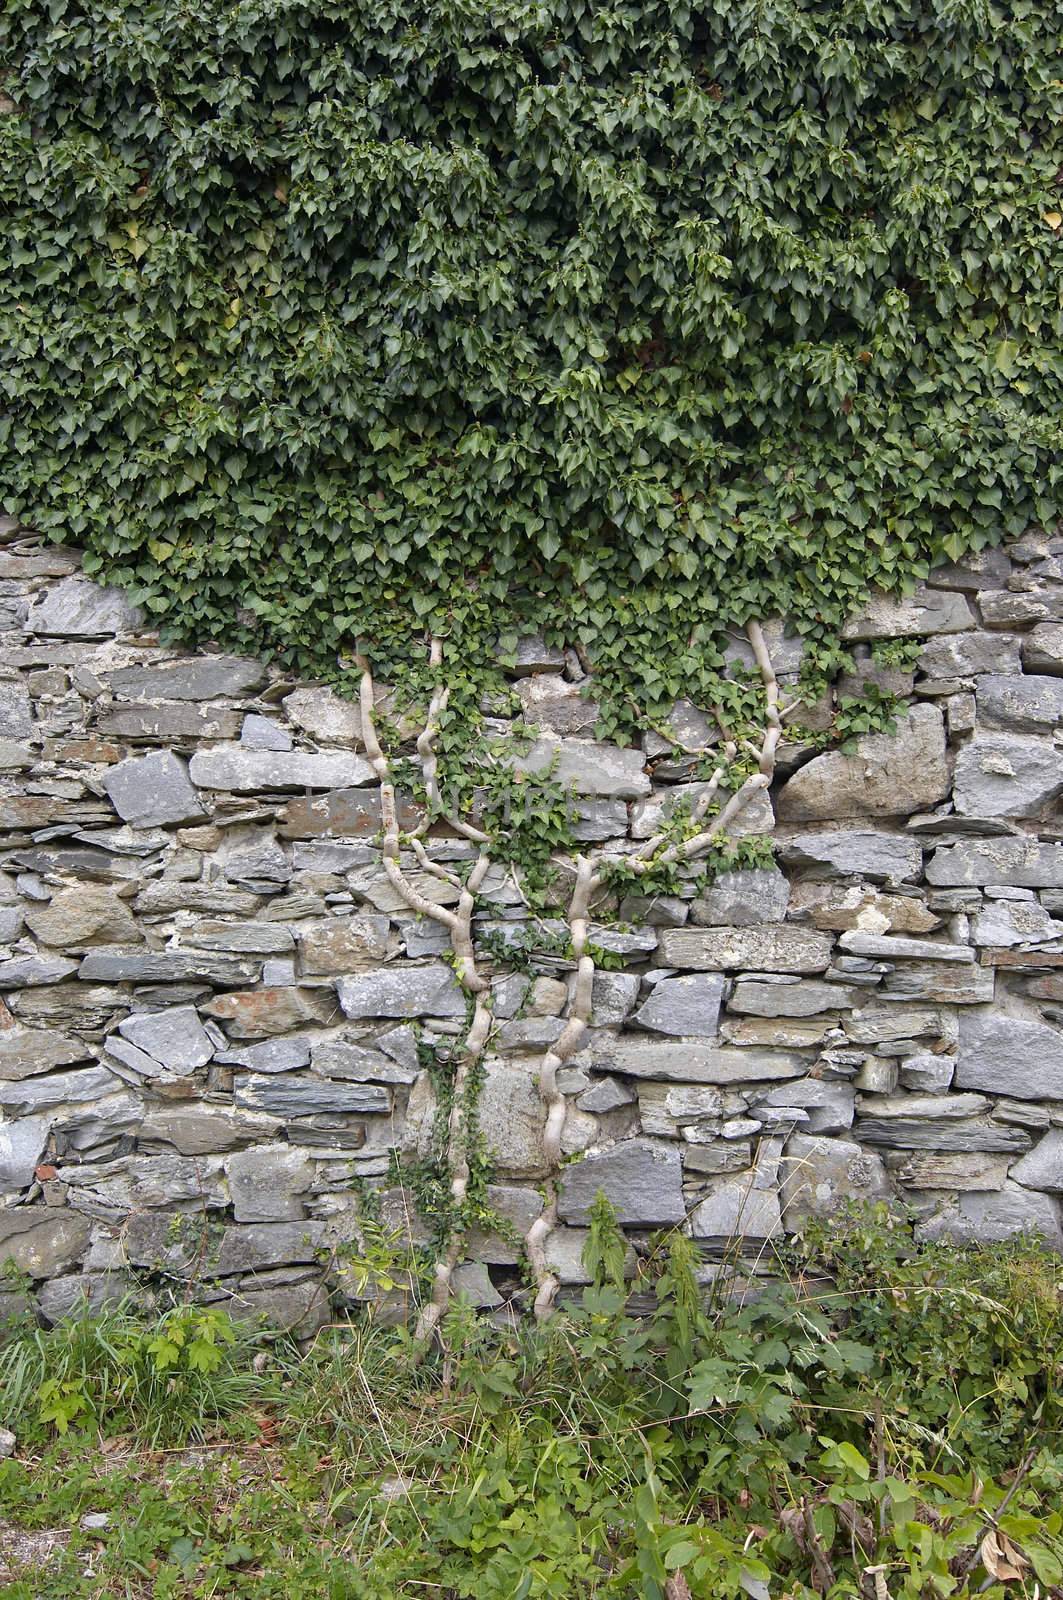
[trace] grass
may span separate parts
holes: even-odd
[[[788,1263],[793,1285],[745,1307],[699,1302],[688,1241],[672,1240],[653,1268],[654,1310],[634,1318],[609,1272],[546,1328],[499,1332],[459,1308],[447,1322],[448,1360],[416,1366],[402,1334],[368,1320],[322,1332],[307,1352],[270,1344],[189,1306],[147,1323],[127,1308],[48,1331],[16,1327],[0,1351],[0,1409],[20,1438],[16,1456],[0,1463],[0,1591],[6,1600],[199,1600],[215,1594],[269,1600],[523,1600],[590,1596],[618,1600],[811,1600],[812,1595],[870,1600],[1019,1595],[1063,1600],[1063,1440],[1060,1433],[1059,1364],[1063,1341],[1059,1265],[1025,1241],[978,1254],[907,1246],[881,1216],[842,1239],[836,1229]],[[69,1417],[55,1416],[52,1385],[84,1402]],[[810,1266],[832,1272],[827,1296],[805,1292]]]

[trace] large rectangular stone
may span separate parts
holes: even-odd
[[[969,964],[975,960],[975,951],[970,946],[868,933],[861,930],[851,930],[840,934],[839,942],[843,949],[854,955],[876,959],[894,960],[909,959],[924,961],[939,961]]]
[[[833,941],[829,935],[804,928],[782,924],[748,928],[677,928],[660,930],[658,937],[658,954],[661,964],[700,971],[741,970],[802,974],[824,971],[830,964]]]
[[[588,740],[543,737],[536,740],[529,750],[513,762],[516,774],[549,774],[553,782],[566,786],[574,785],[577,794],[619,799],[637,799],[648,794],[651,786],[649,777],[644,771],[645,757],[641,751]]]
[[[285,1119],[330,1114],[388,1114],[391,1108],[391,1090],[380,1084],[320,1078],[310,1073],[289,1072],[276,1075],[237,1072],[234,1081],[234,1100],[238,1107]]]
[[[208,951],[182,950],[147,951],[142,948],[104,947],[87,953],[78,970],[78,978],[85,981],[151,983],[200,981],[223,987],[254,981],[260,973],[262,963]]]
[[[193,784],[201,788],[246,793],[262,790],[335,789],[369,783],[374,774],[367,760],[351,752],[254,751],[236,744],[196,752],[190,761],[189,772]]]
[[[466,999],[451,969],[441,961],[423,963],[395,962],[374,972],[339,979],[336,985],[341,1007],[350,1019],[377,1017],[414,1018],[422,1016],[463,1017],[466,1011]]]
[[[629,1036],[607,1036],[594,1040],[588,1064],[594,1069],[636,1078],[693,1084],[724,1084],[785,1079],[801,1076],[808,1070],[811,1058],[786,1051],[754,1048],[713,1046],[702,1043],[644,1040]]]
[[[977,886],[1005,884],[1015,887],[1063,887],[1063,844],[1042,842],[1028,837],[997,837],[984,839],[970,839],[937,849],[929,858],[926,868],[927,881],[936,886]]]
[[[559,1214],[567,1223],[588,1224],[595,1199],[600,1190],[612,1205],[621,1224],[650,1227],[675,1225],[685,1218],[680,1154],[673,1144],[637,1137],[605,1151],[584,1157],[581,1161],[563,1168],[559,1197]]]
[[[960,1019],[960,1043],[954,1082],[957,1088],[973,1089],[1014,1099],[1063,1100],[1063,1034],[1044,1023],[1028,1021],[999,1013],[987,1011],[962,1015]]]

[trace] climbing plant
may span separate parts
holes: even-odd
[[[175,636],[268,651],[328,679],[358,639],[389,675],[431,632],[469,669],[530,626],[583,646],[599,668],[604,722],[615,730],[685,694],[696,700],[720,665],[721,630],[783,611],[824,641],[871,583],[903,587],[933,564],[1060,513],[1059,245],[1063,220],[1063,108],[1059,10],[1052,0],[710,0],[499,0],[488,7],[461,0],[166,0],[8,0],[0,17],[0,198],[4,214],[0,502],[29,522],[86,548],[88,569],[133,591]]]

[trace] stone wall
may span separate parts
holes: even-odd
[[[249,660],[166,650],[126,600],[79,577],[76,558],[6,524],[0,549],[0,993],[0,1253],[32,1280],[42,1316],[54,1320],[84,1292],[96,1304],[134,1283],[194,1279],[200,1293],[307,1331],[358,1292],[341,1263],[368,1188],[391,1224],[410,1212],[390,1154],[423,1151],[433,1107],[415,1036],[444,1042],[460,1031],[463,1005],[435,926],[411,917],[388,884],[373,840],[380,808],[350,703]],[[872,678],[911,698],[894,737],[870,735],[852,756],[783,745],[777,783],[742,826],[775,835],[777,868],[721,876],[706,892],[622,904],[619,923],[593,935],[626,963],[597,976],[589,1044],[561,1076],[569,1104],[561,1218],[550,1252],[566,1284],[577,1283],[589,1203],[604,1188],[638,1246],[652,1229],[686,1220],[710,1260],[736,1234],[756,1247],[849,1196],[904,1197],[926,1235],[989,1241],[1028,1226],[1063,1248],[1063,854],[1057,798],[1063,789],[1063,541],[1033,537],[944,571],[909,602],[879,601],[850,628],[859,664],[838,695]],[[455,1284],[485,1307],[524,1294],[516,1242],[542,1205],[537,1052],[558,1036],[570,975],[562,957],[537,956],[528,975],[499,974],[481,1117],[498,1165],[493,1200],[514,1231],[473,1237]],[[598,744],[577,658],[527,641],[514,679],[528,719],[543,730],[531,766],[559,750],[558,771],[580,789],[578,834],[592,850],[629,850],[689,786],[690,766],[651,734],[641,752]],[[511,878],[492,872],[479,925],[511,936],[526,915]],[[915,675],[875,665],[869,640],[925,637]],[[793,677],[800,643],[770,628],[776,665]],[[438,834],[429,851],[452,860],[468,847]],[[676,721],[696,737],[698,713],[679,707]]]

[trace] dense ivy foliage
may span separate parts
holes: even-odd
[[[703,680],[723,626],[781,610],[828,630],[873,582],[899,586],[941,559],[1060,513],[1060,258],[1063,104],[1056,0],[603,0],[384,0],[371,7],[351,0],[7,0],[0,23],[0,181],[8,262],[0,290],[4,455],[0,494],[8,509],[88,548],[90,568],[137,591],[178,634],[273,650],[328,677],[358,635],[392,664],[429,625],[456,640],[467,661],[489,657],[491,637],[528,624],[563,629],[656,706]]]

